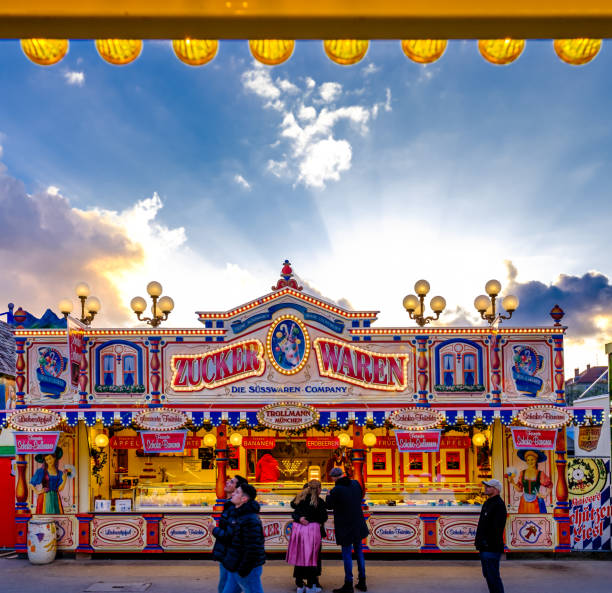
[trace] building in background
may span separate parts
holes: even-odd
[[[571,405],[574,401],[588,390],[588,397],[605,394],[609,392],[608,366],[592,366],[587,364],[586,370],[581,373],[578,368],[574,370],[574,377],[566,381],[565,388],[566,398],[568,405]]]

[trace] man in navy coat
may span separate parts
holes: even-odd
[[[358,582],[354,587],[363,592],[367,591],[364,554],[363,555],[362,541],[369,533],[363,513],[362,506],[363,491],[358,481],[349,479],[340,467],[334,467],[330,472],[330,476],[335,484],[326,499],[326,506],[333,511],[336,543],[341,546],[345,573],[345,582],[341,587],[334,589],[332,593],[354,593],[353,584],[353,573],[352,552],[354,549],[357,562],[358,572]]]

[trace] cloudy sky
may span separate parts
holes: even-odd
[[[10,300],[38,315],[72,292],[77,281],[86,280],[104,305],[99,324],[132,325],[129,300],[155,278],[176,301],[173,326],[195,326],[195,310],[226,309],[270,291],[285,257],[311,289],[355,308],[380,309],[380,326],[410,324],[400,302],[421,276],[449,302],[442,323],[478,323],[471,303],[493,276],[522,301],[510,324],[550,325],[549,311],[556,302],[565,309],[568,328],[566,375],[588,364],[605,364],[604,343],[612,341],[612,262],[610,258],[612,119],[610,115],[612,48],[605,44],[596,60],[585,67],[569,67],[555,56],[551,42],[529,42],[520,60],[507,67],[493,67],[480,57],[475,42],[451,42],[443,58],[431,66],[420,66],[404,57],[398,42],[373,42],[365,59],[352,67],[337,66],[325,56],[320,42],[298,42],[292,59],[272,69],[253,62],[246,42],[222,42],[216,60],[200,68],[187,67],[174,56],[169,42],[146,42],[141,57],[129,66],[111,66],[98,57],[92,42],[72,42],[68,56],[54,67],[39,67],[27,61],[17,41],[0,41],[0,253],[2,260],[0,311]]]

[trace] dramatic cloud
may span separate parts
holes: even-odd
[[[9,300],[38,316],[47,308],[56,309],[58,300],[65,296],[71,296],[77,282],[83,280],[89,283],[93,293],[102,300],[103,308],[101,315],[107,323],[116,324],[124,322],[129,312],[120,300],[112,279],[118,273],[133,269],[143,260],[143,251],[121,228],[94,211],[86,211],[71,207],[67,199],[62,196],[57,188],[30,196],[19,181],[6,175],[0,176],[0,256],[4,262],[2,289],[3,307]]]
[[[85,76],[84,72],[72,71],[64,71],[64,77],[68,85],[83,86],[85,82]]]
[[[366,136],[369,132],[369,122],[377,117],[380,110],[391,111],[391,89],[385,89],[385,99],[371,104],[346,104],[350,99],[344,96],[342,85],[336,82],[324,82],[318,86],[311,77],[301,82],[302,88],[288,80],[273,80],[269,70],[256,64],[253,69],[243,73],[242,80],[244,89],[255,94],[265,101],[264,107],[278,111],[283,116],[279,126],[280,138],[270,146],[284,152],[280,157],[268,159],[267,170],[275,176],[288,179],[306,186],[323,189],[329,181],[339,181],[342,173],[351,169],[352,157],[351,133]],[[341,127],[343,137],[338,137],[341,124],[349,124]],[[337,105],[341,100],[345,105]]]

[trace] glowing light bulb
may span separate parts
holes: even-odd
[[[363,438],[363,442],[366,447],[372,447],[376,444],[377,438],[375,434],[371,432],[369,432],[364,434]]]
[[[265,65],[278,65],[288,60],[292,55],[295,45],[295,41],[288,40],[264,39],[262,40],[249,40],[249,48],[254,58]]]
[[[184,39],[186,40],[172,40],[172,46],[176,56],[184,63],[191,66],[201,66],[213,60],[217,54],[219,45],[217,40]]]
[[[242,441],[242,436],[241,434],[237,432],[233,432],[230,436],[229,440],[231,445],[235,447],[237,447],[241,445]]]
[[[560,39],[554,40],[553,46],[556,53],[561,60],[571,65],[583,65],[594,59],[600,51],[602,43],[602,39],[579,38],[574,39]]]
[[[441,58],[445,51],[448,43],[446,40],[401,40],[402,49],[407,57],[417,63],[426,64],[432,63]]]
[[[351,65],[357,63],[364,58],[368,50],[369,44],[369,40],[352,40],[342,39],[340,40],[323,40],[324,48],[327,55],[334,62],[341,65]]]
[[[105,448],[109,443],[109,439],[107,435],[103,433],[100,433],[95,437],[94,442],[97,447],[101,448]]]
[[[505,65],[513,62],[520,56],[524,49],[525,45],[525,40],[520,40],[505,38],[507,39],[479,40],[478,45],[479,50],[484,59],[495,65]]]
[[[343,432],[338,435],[339,444],[344,447],[348,446],[351,440],[350,435],[347,433]]]
[[[124,65],[132,62],[139,57],[142,50],[142,41],[129,39],[100,39],[95,41],[96,48],[100,56],[106,61],[114,65]]]
[[[217,439],[215,435],[211,433],[207,433],[203,438],[203,443],[205,447],[213,447],[216,445]]]
[[[36,38],[32,39],[21,39],[21,45],[22,51],[31,61],[39,65],[47,66],[55,64],[62,60],[68,52],[69,44],[68,40],[64,39],[41,39]]]
[[[486,436],[482,433],[475,433],[472,439],[473,444],[477,447],[482,447],[486,442]]]

